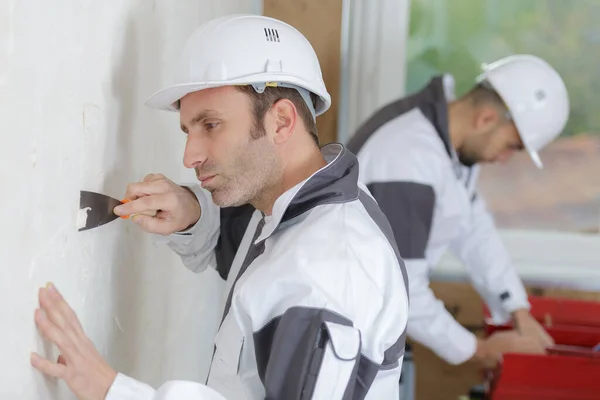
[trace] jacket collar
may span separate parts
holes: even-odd
[[[267,220],[261,234],[257,239],[255,243],[261,242],[269,237],[276,231],[280,224],[288,221],[320,205],[349,202],[357,199],[359,194],[358,181],[358,162],[355,156],[339,143],[331,143],[321,148],[321,152],[326,161],[327,165],[317,171],[308,178],[285,192],[275,201],[272,214]]]
[[[450,141],[449,131],[448,102],[454,100],[454,81],[451,75],[447,74],[439,76],[433,78],[426,87],[421,90],[417,95],[419,99],[419,107],[421,111],[432,124],[443,143],[449,156],[453,159],[455,151]]]
[[[449,130],[448,103],[455,99],[454,86],[454,81],[451,75],[447,74],[433,78],[420,94],[422,96],[423,102],[420,107],[421,110],[434,126],[446,149],[447,153],[451,160],[454,172],[458,179],[462,179],[464,170],[472,171],[474,167],[467,167],[460,163],[457,153],[450,141]]]

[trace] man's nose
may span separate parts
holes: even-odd
[[[186,168],[195,168],[200,166],[206,161],[208,152],[207,153],[208,147],[206,141],[200,134],[189,133],[187,137],[186,143],[184,151],[183,163]]]

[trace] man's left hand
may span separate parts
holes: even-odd
[[[35,321],[43,336],[56,345],[61,353],[58,362],[52,362],[36,353],[31,354],[31,364],[40,371],[50,376],[63,379],[79,400],[104,400],[117,374],[97,351],[94,345],[86,335],[75,313],[53,285],[49,283],[48,287],[39,289],[39,301],[41,308],[35,311]]]
[[[538,321],[532,316],[528,310],[524,309],[520,309],[513,313],[513,318],[515,325],[515,327],[521,335],[533,338],[539,341],[540,344],[546,348],[553,346],[555,344],[552,338]]]

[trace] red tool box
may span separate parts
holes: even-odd
[[[544,355],[504,354],[502,363],[497,370],[489,373],[488,380],[488,399],[496,400],[600,400],[600,340],[600,302],[530,296],[531,313],[547,330],[557,344]],[[512,329],[511,325],[492,325],[489,312],[484,306],[486,336],[497,330]]]

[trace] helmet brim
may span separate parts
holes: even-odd
[[[178,84],[167,87],[155,93],[146,100],[145,105],[151,108],[160,110],[171,111],[180,111],[176,103],[188,94],[198,91],[223,86],[222,84],[209,83],[205,82],[200,82],[196,83],[190,83]]]
[[[154,109],[178,112],[177,102],[190,93],[207,89],[228,86],[245,85],[257,83],[262,83],[266,81],[279,81],[284,82],[302,87],[316,94],[319,98],[316,110],[316,116],[320,115],[327,111],[331,105],[331,96],[324,90],[320,93],[311,90],[310,86],[300,79],[292,79],[288,77],[284,80],[277,76],[272,74],[267,76],[257,76],[250,79],[246,77],[230,81],[222,82],[192,82],[176,84],[167,87],[155,93],[146,100],[145,105]]]

